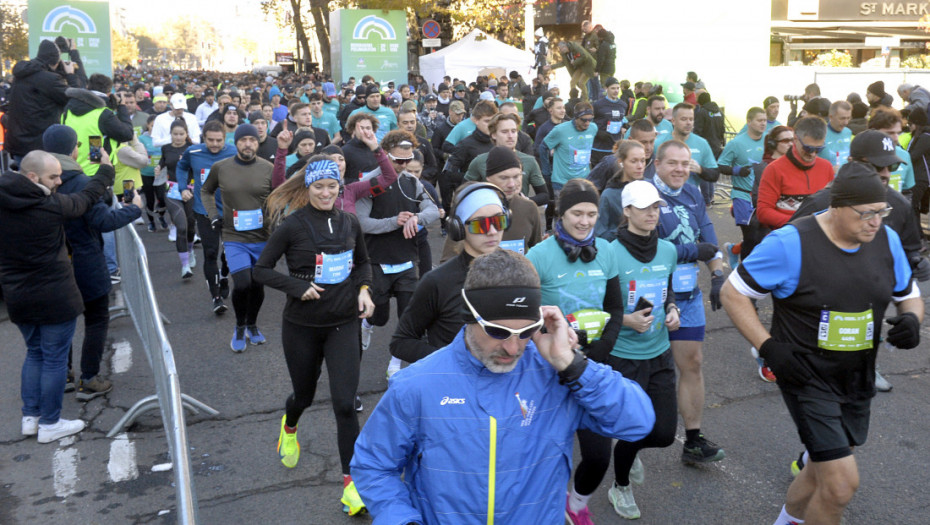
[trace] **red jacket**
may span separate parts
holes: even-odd
[[[818,157],[810,170],[800,170],[786,154],[770,163],[763,172],[760,182],[756,213],[760,223],[773,229],[779,228],[789,221],[805,197],[811,195],[824,188],[834,177],[833,165],[828,161]]]

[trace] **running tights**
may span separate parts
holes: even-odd
[[[219,297],[220,282],[221,276],[217,262],[219,256],[220,234],[213,230],[209,218],[204,215],[199,214],[195,214],[195,219],[198,231],[202,239],[203,257],[203,270],[212,298]],[[224,256],[222,259],[223,270],[222,275],[224,278],[229,273]]]
[[[187,202],[170,198],[166,198],[166,205],[167,211],[176,229],[176,248],[178,253],[183,253],[189,251],[189,247],[194,242],[195,226],[193,208],[193,199],[189,199]]]
[[[247,268],[232,274],[233,283],[232,298],[233,307],[235,312],[237,326],[250,326],[256,324],[258,314],[264,299],[264,286],[253,280],[251,274],[253,269]]]
[[[282,324],[282,342],[285,358],[294,392],[286,401],[286,426],[295,427],[301,415],[313,402],[322,364],[325,358],[329,379],[330,391],[336,423],[338,447],[343,474],[349,474],[349,467],[359,429],[358,417],[355,408],[355,399],[360,370],[360,354],[356,349],[359,339],[359,323],[356,318],[336,327],[311,327],[298,325],[283,319]]]
[[[142,192],[145,199],[146,213],[149,223],[154,225],[154,218],[156,213],[160,216],[164,216],[166,205],[166,192],[164,184],[157,186],[154,185],[154,177],[142,176],[143,181]]]

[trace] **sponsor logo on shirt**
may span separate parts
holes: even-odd
[[[465,405],[465,398],[452,398],[448,396],[444,396],[439,404],[443,406],[448,405]]]
[[[519,393],[515,393],[515,396],[518,402],[523,419],[523,420],[519,426],[526,427],[531,424],[536,411],[536,406],[535,401],[530,401],[528,402],[522,398]]]

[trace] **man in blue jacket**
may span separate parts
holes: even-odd
[[[131,203],[120,209],[111,209],[101,198],[83,216],[68,220],[65,224],[65,234],[71,250],[71,259],[76,282],[81,293],[84,305],[84,339],[81,355],[81,376],[76,395],[77,399],[87,401],[109,392],[112,388],[111,382],[98,376],[101,360],[106,343],[109,319],[109,295],[112,285],[103,252],[103,239],[100,232],[110,232],[130,223],[141,216],[142,198],[136,192]],[[62,169],[61,184],[56,191],[60,194],[79,194],[90,180],[78,163],[77,133],[70,127],[56,124],[49,127],[43,135],[43,149],[57,159]],[[71,368],[71,357],[69,352],[69,371]]]
[[[589,361],[575,349],[579,344],[558,307],[541,305],[540,281],[528,259],[514,252],[499,250],[474,259],[461,293],[467,310],[464,327],[451,344],[391,376],[390,387],[359,435],[351,465],[353,480],[376,524],[415,524],[456,523],[556,523],[564,520],[565,492],[570,475],[575,431],[582,427],[613,438],[635,441],[650,433],[655,420],[652,404],[640,387],[605,365]]]

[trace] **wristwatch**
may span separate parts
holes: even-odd
[[[711,273],[712,277],[723,277],[724,275],[723,271],[719,269],[717,270],[715,270]]]

